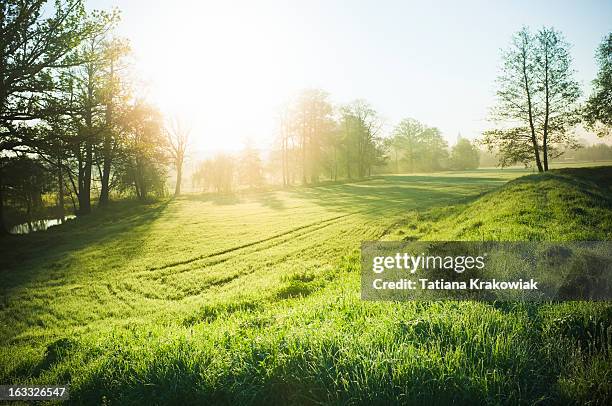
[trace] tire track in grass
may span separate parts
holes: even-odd
[[[275,248],[297,239],[303,240],[307,236],[326,228],[337,224],[343,219],[356,215],[378,213],[381,209],[367,209],[344,214],[294,228],[290,230],[256,241],[244,244],[205,255],[202,255],[152,268],[120,278],[124,281],[144,278],[156,280],[165,278],[168,274],[151,275],[152,271],[168,270],[174,267],[191,264],[198,261],[212,259],[212,261],[202,264],[203,267],[210,268],[234,259],[235,255],[222,258],[217,257],[276,240],[281,239],[269,245],[244,253],[247,255],[254,254]],[[247,276],[257,271],[256,268],[235,272],[230,275],[217,275],[202,286],[198,286],[197,292],[186,292],[184,288],[175,285],[169,281],[163,281],[173,287],[178,291],[166,298],[159,296],[155,298],[163,300],[181,300],[185,298],[198,295],[202,289],[208,289],[212,287],[221,287],[232,282],[237,279]],[[297,249],[292,254],[283,256],[272,263],[274,265],[285,261],[297,252],[303,252],[321,244],[320,241]],[[202,271],[202,269],[185,268],[173,271],[171,275],[176,276],[180,274]],[[325,241],[334,240],[336,235],[325,236]],[[132,293],[142,296],[143,292],[131,289]],[[354,232],[354,226],[349,230],[343,232]],[[396,210],[394,214],[398,214],[403,210]],[[184,296],[179,293],[181,291],[185,292]],[[148,297],[149,293],[143,296]],[[282,238],[288,236],[292,238]]]
[[[329,225],[328,223],[350,216],[361,213],[359,212],[355,212],[353,213],[349,213],[338,216],[313,223],[297,227],[287,231],[270,236],[260,240],[254,241],[233,247],[214,252],[209,254],[205,254],[179,261],[172,262],[167,264],[147,268],[147,271],[155,271],[187,264],[201,260],[216,257],[267,242],[283,237],[301,230],[303,230],[320,225],[324,226],[306,231],[307,232],[298,235],[302,235],[319,230],[320,229]]]
[[[265,265],[269,268],[282,263],[292,258],[299,257],[306,253],[310,256],[313,257],[321,253],[320,248],[330,247],[329,242],[337,239],[339,234],[354,236],[356,240],[363,235],[361,230],[355,225],[351,225],[346,229],[339,230],[331,234],[322,235],[323,238],[316,239],[311,242],[304,241],[304,237],[309,234],[323,229],[325,227],[320,227],[307,233],[303,233],[295,237],[301,240],[302,246],[294,248],[291,253],[279,255],[273,260]],[[185,294],[184,299],[202,295],[203,291],[213,287],[220,288],[238,279],[249,276],[263,270],[260,268],[249,268],[234,272],[228,275],[216,275],[195,289],[184,289]],[[345,248],[332,245],[329,251],[325,251],[325,255],[328,259],[325,264],[319,265],[337,265],[338,259],[337,255],[341,254]],[[273,249],[287,242],[287,239],[277,244],[259,250],[250,252],[246,255],[256,254],[269,249]],[[176,283],[166,281],[165,283],[169,284],[180,290],[184,282]],[[376,236],[380,236],[383,229],[379,226],[379,231],[369,237],[376,238]],[[223,262],[234,259],[236,257],[231,257],[223,260]],[[214,262],[212,266],[216,265],[221,262]],[[376,221],[370,221],[372,224]]]

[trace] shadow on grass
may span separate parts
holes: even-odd
[[[237,204],[241,202],[240,196],[236,193],[202,193],[200,194],[189,194],[181,195],[180,199],[189,201],[206,202],[210,202],[216,205],[233,205]]]
[[[36,279],[41,272],[50,271],[61,267],[57,262],[86,248],[110,241],[119,240],[126,237],[133,238],[141,237],[149,232],[151,226],[165,211],[171,200],[166,200],[150,203],[142,203],[135,201],[128,201],[116,202],[107,207],[95,210],[92,214],[75,219],[41,232],[36,232],[24,235],[11,235],[0,238],[0,298],[5,298],[7,291]]]
[[[504,184],[506,180],[495,178],[473,177],[452,177],[395,175],[375,177],[369,182],[295,189],[289,192],[298,198],[313,200],[321,206],[349,211],[363,211],[375,214],[388,210],[401,209],[411,210],[417,207],[430,207],[470,201],[499,185]]]

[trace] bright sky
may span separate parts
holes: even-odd
[[[274,137],[278,107],[295,91],[311,86],[329,91],[333,102],[344,103],[360,97],[368,100],[386,120],[388,130],[402,118],[412,117],[440,129],[452,145],[459,133],[472,139],[487,127],[486,116],[494,98],[494,82],[500,63],[500,49],[508,46],[512,34],[525,25],[538,28],[545,24],[561,30],[573,46],[574,66],[586,92],[596,72],[594,50],[604,35],[612,29],[612,1],[454,1],[328,0],[258,1],[140,0],[89,0],[89,8],[108,9],[116,5],[124,12],[120,33],[130,39],[135,53],[137,73],[149,84],[151,99],[167,114],[179,113],[192,123],[195,148],[202,151],[239,150],[247,137],[265,149]]]

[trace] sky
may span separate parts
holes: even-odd
[[[134,70],[147,96],[168,116],[177,116],[191,124],[193,148],[203,151],[238,151],[248,139],[261,149],[268,149],[275,138],[279,108],[291,95],[304,88],[320,88],[329,92],[334,103],[346,103],[358,98],[368,100],[383,118],[387,134],[400,119],[410,117],[440,129],[451,145],[459,135],[473,139],[491,125],[486,119],[495,99],[495,80],[501,64],[501,50],[509,45],[512,35],[526,25],[535,30],[545,25],[561,30],[572,46],[576,76],[587,94],[596,72],[595,50],[605,34],[612,31],[612,1],[482,1],[300,0],[275,1],[139,0],[88,0],[88,9],[119,8],[123,13],[118,35],[128,37],[133,47]]]

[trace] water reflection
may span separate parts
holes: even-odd
[[[11,228],[10,233],[13,234],[27,234],[31,232],[48,230],[46,229],[63,223],[61,219],[43,219],[41,220],[35,220],[31,222],[27,223],[23,223],[15,226]],[[64,222],[77,217],[74,215],[66,215]]]

